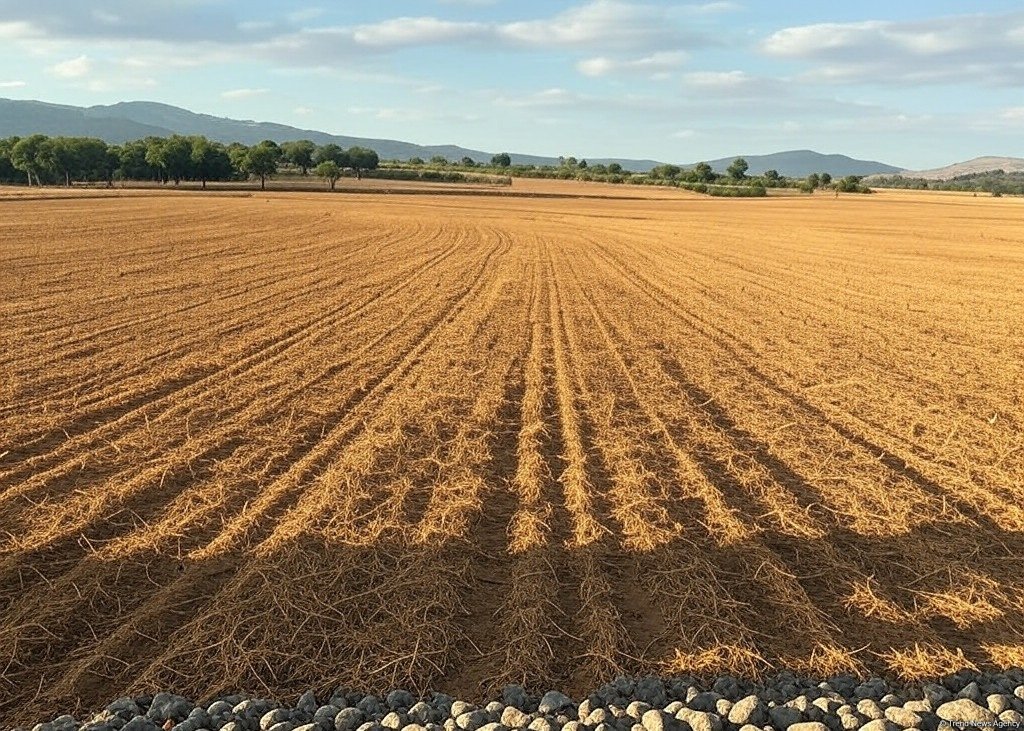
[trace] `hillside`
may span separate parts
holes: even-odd
[[[226,143],[237,141],[250,145],[269,138],[279,142],[297,139],[309,139],[319,144],[335,143],[344,147],[362,146],[374,149],[383,159],[406,159],[417,156],[427,159],[438,154],[454,161],[468,156],[477,161],[487,161],[496,153],[472,149],[454,145],[422,145],[396,140],[354,137],[298,128],[282,124],[233,119],[198,113],[163,103],[137,101],[85,108],[34,101],[0,99],[0,136],[25,135],[39,132],[47,135],[94,136],[113,144],[152,135],[164,136],[172,134],[201,135]],[[608,164],[615,162],[630,170],[645,171],[661,163],[657,161],[615,158],[593,159],[589,162]],[[515,153],[510,153],[514,164],[552,165],[558,163],[557,158]]]
[[[1007,173],[1018,172],[1024,172],[1024,158],[989,156],[985,156],[939,168],[920,171],[903,171],[899,174],[905,177],[933,180],[948,180],[960,176],[1000,170]]]
[[[827,172],[834,176],[858,175],[862,176],[880,173],[898,173],[901,169],[881,162],[855,159],[842,154],[824,154],[809,150],[794,150],[762,155],[740,155],[749,163],[749,174],[754,175],[760,174],[770,169],[774,169],[782,175],[790,177],[805,177],[813,173]],[[707,161],[716,172],[724,172],[737,156],[733,156]]]

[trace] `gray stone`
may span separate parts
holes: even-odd
[[[538,709],[539,713],[558,713],[576,706],[569,697],[557,691],[552,690],[545,694],[541,699]]]
[[[846,731],[852,731],[859,728],[862,722],[860,718],[852,712],[837,714],[841,727]]]
[[[425,727],[422,725],[414,723],[410,723],[403,727],[401,731],[426,731]]]
[[[366,721],[364,713],[358,708],[351,707],[342,709],[335,717],[334,722],[336,731],[354,731]]]
[[[264,730],[265,731],[294,731],[295,725],[290,721],[281,721]]]
[[[735,725],[753,725],[759,727],[763,726],[766,722],[768,717],[765,707],[761,700],[755,695],[749,695],[734,704],[728,715],[729,722]]]
[[[456,726],[464,731],[475,731],[488,722],[486,714],[480,710],[473,710],[461,714],[455,718]]]
[[[982,698],[981,690],[977,682],[972,681],[962,688],[962,689],[956,696],[957,699],[966,699],[976,702],[980,702]]]
[[[243,718],[258,718],[268,711],[273,708],[273,703],[264,699],[246,699],[236,704],[232,709],[232,713]]]
[[[903,705],[903,709],[919,714],[931,713],[933,709],[932,704],[926,699],[922,700],[914,700],[906,701]]]
[[[859,728],[863,731],[894,731],[895,727],[892,723],[883,718],[884,719],[877,719],[869,721]]]
[[[1015,688],[1013,692],[1014,696],[1019,699],[1024,700],[1024,685],[1020,685]]]
[[[406,714],[410,721],[424,726],[429,723],[439,720],[439,715],[431,705],[425,702],[421,701],[412,705]]]
[[[650,704],[642,701],[633,701],[625,708],[625,714],[634,719],[641,720],[644,714],[650,710],[651,708]]]
[[[294,728],[293,731],[320,731],[320,725],[316,723],[308,723]]]
[[[570,720],[562,725],[562,731],[586,731],[586,727],[579,721]]]
[[[793,725],[802,721],[803,717],[800,711],[796,709],[784,706],[778,706],[769,709],[769,716],[773,725],[782,729],[786,729]]]
[[[408,719],[403,716],[405,715],[396,711],[391,711],[380,720],[380,725],[386,729],[392,729],[392,731],[398,731],[406,725],[407,725]]]
[[[455,700],[450,707],[450,715],[454,718],[471,711],[476,710],[476,706],[463,701]]]
[[[415,698],[407,691],[399,689],[391,691],[385,698],[385,705],[390,709],[394,711],[399,709],[408,710],[415,702]]]
[[[432,696],[431,703],[434,708],[445,713],[449,713],[455,699],[447,694],[435,692]]]
[[[329,731],[334,728],[334,719],[342,709],[332,704],[328,704],[318,708],[314,713],[311,721],[316,724],[325,731]]]
[[[593,731],[617,731],[617,728],[607,723],[597,724]],[[627,729],[623,729],[623,731],[630,731]]]
[[[693,731],[722,731],[722,722],[720,717],[714,713],[696,710],[688,708],[683,708],[675,714],[675,718],[688,724]]]
[[[384,709],[380,701],[376,696],[368,695],[363,698],[355,704],[355,707],[364,712],[367,717],[378,717],[383,714]]]
[[[925,699],[929,701],[932,707],[936,708],[940,705],[953,699],[953,696],[948,689],[941,685],[933,683],[926,683],[922,685],[922,691]]]
[[[893,706],[901,705],[902,703],[901,699],[893,693],[888,693],[880,699],[879,704],[884,709]]]
[[[649,703],[653,706],[664,706],[668,700],[666,690],[664,683],[660,678],[652,677],[644,677],[635,684],[633,695],[635,699]]]
[[[563,713],[555,715],[555,722],[558,727],[563,727],[572,720],[569,716]]]
[[[605,709],[600,707],[593,710],[587,717],[581,720],[588,726],[595,727],[600,724],[604,723],[610,719],[610,713]]]
[[[151,719],[163,722],[169,720],[176,722],[184,720],[195,706],[188,699],[169,693],[159,693],[154,697],[146,716]]]
[[[500,720],[501,724],[511,729],[526,728],[530,722],[529,716],[517,707],[513,705],[508,705],[502,712]]]
[[[822,696],[813,700],[812,705],[824,714],[833,714],[842,703],[829,697]]]
[[[374,721],[369,721],[364,723],[358,727],[357,731],[383,731],[383,727]]]
[[[137,716],[144,714],[135,700],[129,697],[122,697],[107,705],[106,710],[113,714],[118,716],[127,721],[133,719]],[[56,728],[56,719],[50,723]]]
[[[788,731],[829,731],[829,728],[824,723],[811,721],[813,722],[799,722],[788,727]]]
[[[662,710],[652,709],[645,712],[641,718],[641,725],[648,731],[665,731],[670,727],[668,721],[670,717],[666,716]]]
[[[733,701],[727,698],[721,698],[716,702],[715,709],[715,713],[722,718],[727,718],[733,705]]]
[[[458,727],[454,718],[448,717],[450,718],[445,719],[442,725],[443,731],[455,731]]]
[[[715,712],[717,701],[721,699],[720,695],[714,692],[700,692],[686,703],[692,709],[707,712]]]
[[[673,701],[666,705],[663,710],[667,713],[673,715],[681,709],[685,707],[685,704],[681,701]]]
[[[280,722],[290,720],[291,716],[291,711],[283,708],[276,708],[265,713],[260,719],[259,726],[262,731],[268,731],[268,729]]]
[[[997,716],[987,709],[968,699],[959,699],[942,704],[936,711],[939,718],[946,721],[968,724],[982,723],[988,725],[997,720]]]
[[[161,728],[159,724],[143,715],[139,714],[132,718],[122,727],[121,731],[157,731]]]
[[[529,703],[529,697],[525,689],[519,685],[506,685],[502,691],[502,701],[507,706],[512,706],[521,710],[525,710]]]
[[[219,700],[214,702],[207,708],[207,712],[210,717],[223,716],[230,714],[233,707],[231,703],[225,700]]]
[[[686,692],[685,701],[687,704],[702,691],[692,685],[687,688]]]
[[[543,717],[539,717],[532,720],[527,727],[531,731],[553,731],[550,721]]]
[[[239,721],[234,720],[227,722],[224,726],[220,727],[220,731],[247,731],[248,727]]]
[[[989,710],[997,716],[1011,708],[1010,699],[1001,694],[989,694],[986,699],[986,704]]]
[[[858,701],[856,708],[857,712],[869,720],[875,720],[884,718],[885,714],[884,709],[874,700],[869,698]]]
[[[296,704],[296,708],[301,711],[305,712],[309,714],[313,714],[319,705],[314,692],[312,690],[308,690],[300,696]]]
[[[921,715],[907,708],[893,705],[885,709],[885,718],[903,729],[918,727],[922,724],[923,720]]]

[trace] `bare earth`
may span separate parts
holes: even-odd
[[[422,195],[115,193],[0,192],[0,618],[0,721],[37,719],[56,708],[92,707],[131,691],[170,689],[199,698],[238,689],[283,697],[311,687],[434,688],[473,698],[506,681],[578,693],[620,672],[764,674],[783,668],[809,673],[868,672],[919,679],[962,667],[995,668],[1024,664],[1024,208],[1021,200],[905,193],[725,201],[645,188],[643,200]],[[633,188],[517,181],[513,189],[569,194],[637,195]]]

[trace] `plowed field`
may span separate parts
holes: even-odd
[[[471,698],[505,682],[583,691],[620,672],[765,674],[783,668],[809,673],[870,672],[916,679],[963,667],[1024,665],[1024,207],[1019,200],[895,194],[731,201],[687,197],[635,200],[284,194],[247,197],[186,195],[0,200],[0,719],[36,719],[45,709],[93,706],[133,690],[166,689],[198,697],[241,689],[282,697],[312,687],[440,689]]]

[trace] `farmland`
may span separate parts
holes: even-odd
[[[732,201],[644,191],[645,200],[321,194],[209,195],[93,192],[87,197],[0,196],[0,645],[0,718],[33,718],[57,704],[93,706],[127,692],[167,688],[201,697],[238,689],[281,695],[316,687],[440,689],[473,698],[508,681],[578,692],[621,672],[763,675],[784,668],[817,675],[848,671],[921,679],[964,667],[1024,666],[1024,211],[1019,200],[903,193]]]

